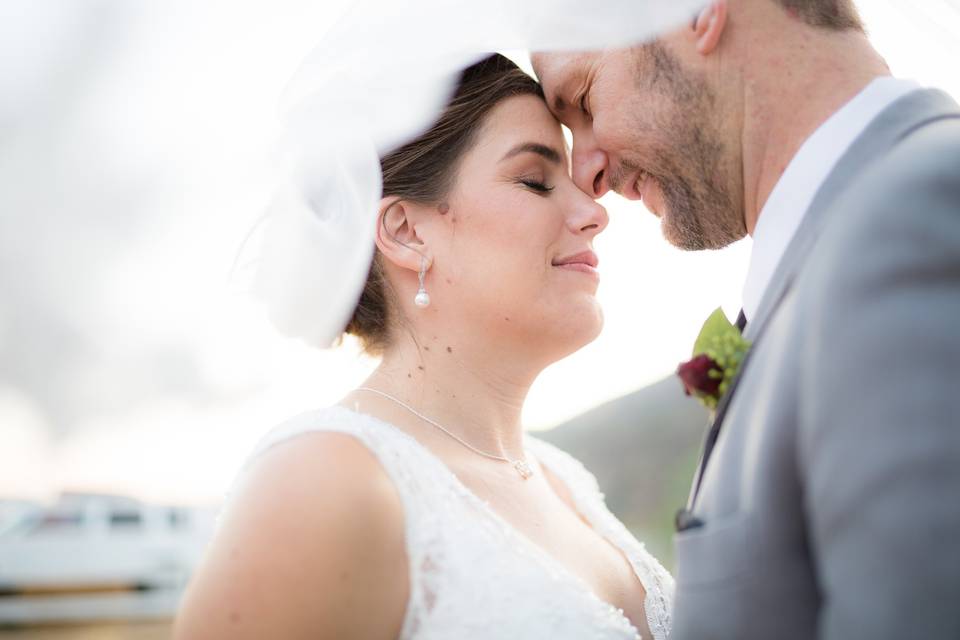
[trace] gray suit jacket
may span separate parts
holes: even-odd
[[[755,342],[722,412],[719,435],[690,511],[701,523],[676,534],[677,587],[673,637],[678,640],[727,639],[960,639],[960,107],[941,91],[919,91],[906,96],[884,111],[846,153],[816,196],[744,335]]]

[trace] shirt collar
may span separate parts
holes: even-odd
[[[820,126],[803,144],[790,162],[761,210],[753,235],[753,245],[743,293],[743,310],[748,321],[753,320],[766,289],[781,259],[817,192],[842,156],[877,116],[899,98],[920,88],[916,82],[887,77],[876,79]]]

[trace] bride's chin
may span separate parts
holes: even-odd
[[[604,324],[604,319],[602,310],[598,305],[597,312],[598,316],[592,324],[592,327],[586,340],[582,346],[585,346],[591,343],[598,338],[602,331]]]
[[[589,308],[580,309],[578,313],[572,313],[564,317],[561,321],[567,330],[562,332],[562,340],[565,345],[566,356],[592,343],[601,333],[604,323],[603,310],[597,302]]]

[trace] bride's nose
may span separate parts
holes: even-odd
[[[599,198],[609,191],[608,176],[609,160],[607,154],[596,145],[590,129],[586,128],[581,128],[573,132],[572,177],[576,185],[585,193],[595,199]]]
[[[567,224],[570,231],[577,235],[584,234],[594,237],[605,229],[609,221],[608,213],[601,204],[583,194],[579,194],[576,203],[567,219]]]

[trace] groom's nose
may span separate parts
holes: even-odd
[[[608,179],[609,160],[606,153],[595,145],[587,132],[582,133],[578,139],[578,133],[574,134],[572,158],[572,176],[575,184],[583,191],[595,199],[599,198],[610,190]]]

